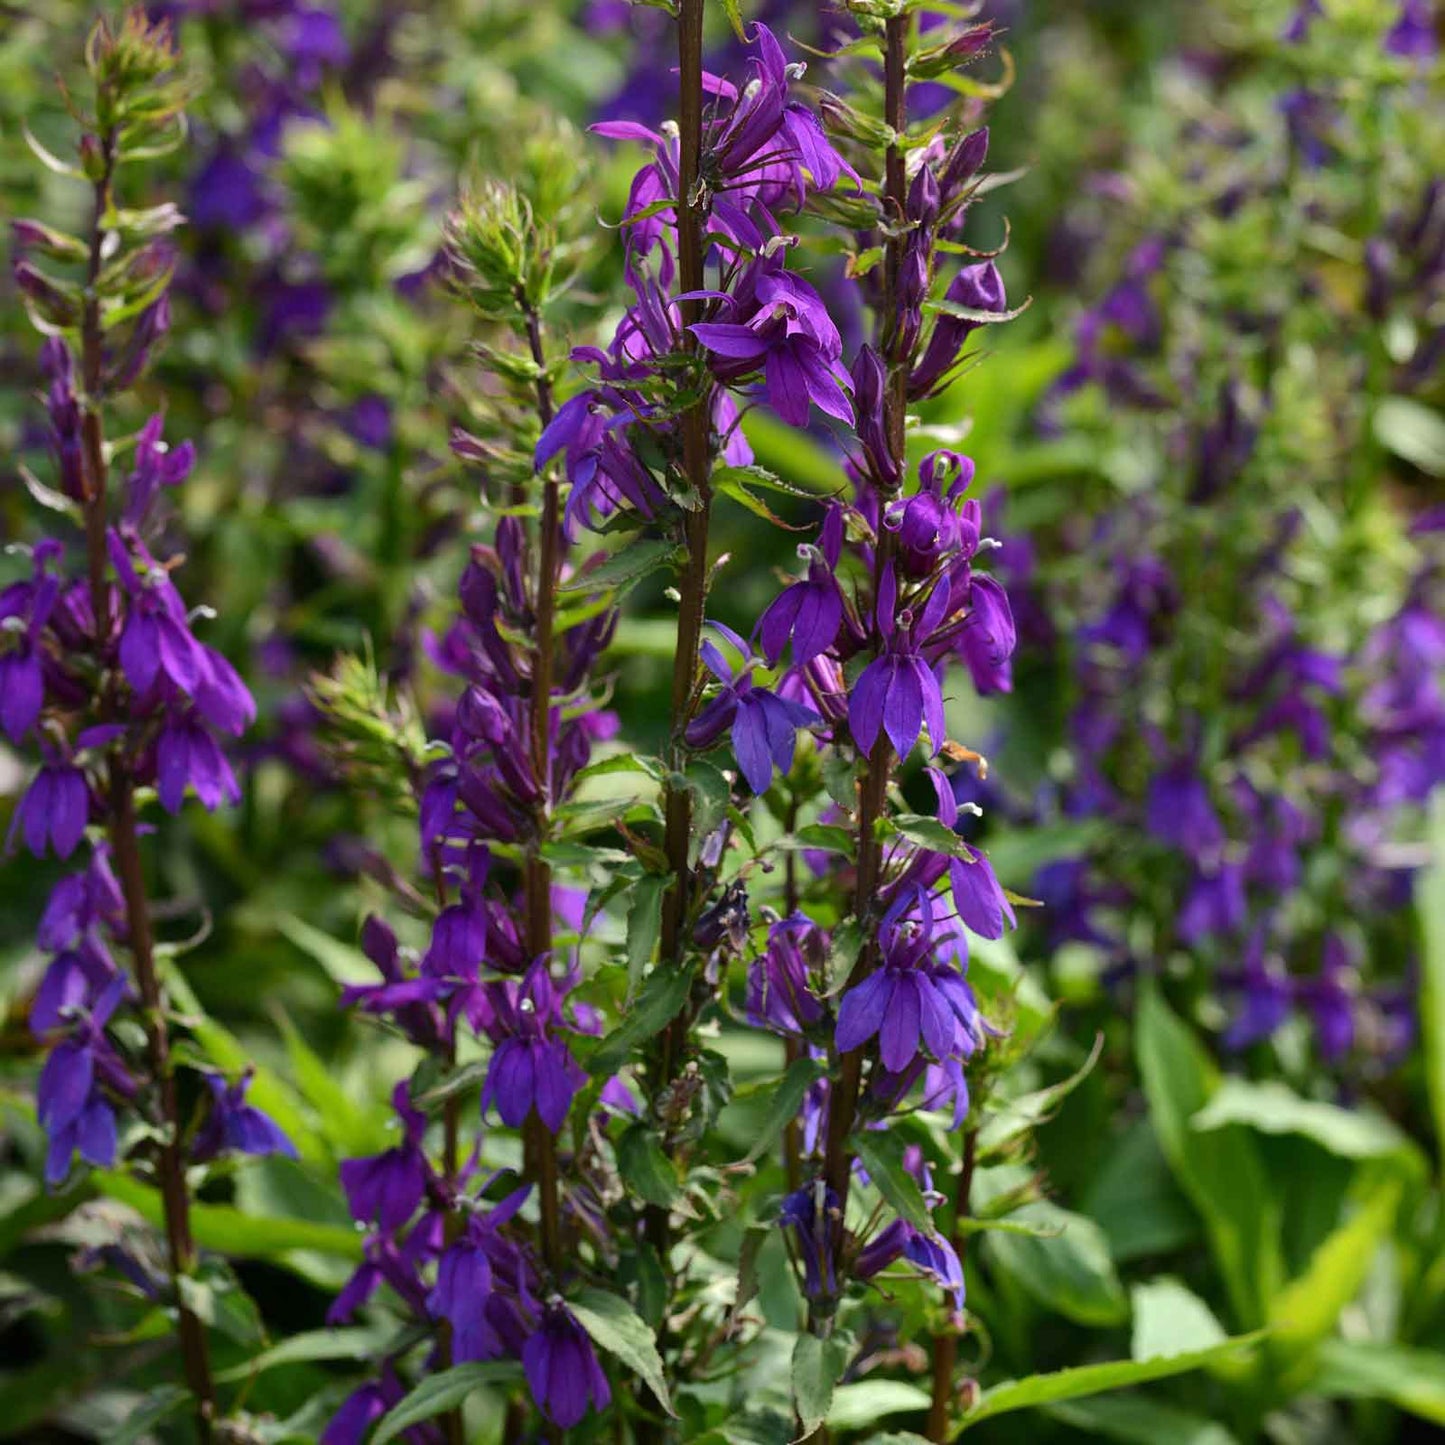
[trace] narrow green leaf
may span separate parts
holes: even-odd
[[[630,541],[597,566],[575,574],[560,584],[560,592],[585,592],[629,587],[650,573],[670,563],[676,550],[671,542],[653,538],[639,538]]]
[[[335,983],[342,987],[358,984],[373,984],[379,981],[378,970],[360,949],[335,938],[293,914],[283,913],[276,916],[275,925],[278,931],[303,953],[319,964]]]
[[[1330,1398],[1381,1398],[1420,1418],[1445,1426],[1445,1353],[1379,1342],[1332,1339],[1321,1345],[1318,1369],[1310,1385],[1315,1392]]]
[[[460,1364],[427,1376],[379,1421],[369,1445],[387,1445],[413,1427],[461,1405],[472,1393],[486,1385],[513,1381],[520,1376],[520,1367],[516,1362],[499,1360]]]
[[[1017,1098],[993,1101],[995,1107],[978,1133],[978,1149],[981,1157],[1000,1149],[1051,1117],[1058,1106],[1091,1073],[1102,1051],[1104,1035],[1098,1034],[1086,1062],[1074,1073],[1057,1083]]]
[[[917,1229],[928,1235],[935,1234],[933,1222],[919,1186],[903,1165],[903,1139],[892,1134],[875,1131],[863,1131],[851,1137],[854,1151],[866,1169],[873,1184],[901,1217]]]
[[[1431,802],[1428,833],[1431,844],[1431,863],[1418,874],[1416,897],[1423,939],[1419,1030],[1423,1048],[1427,1092],[1435,1126],[1438,1158],[1445,1161],[1445,787],[1435,791]]]
[[[669,1415],[674,1415],[669,1396],[654,1333],[621,1297],[601,1289],[587,1288],[568,1303],[570,1309],[597,1345],[614,1356],[640,1376]]]
[[[979,856],[978,851],[972,848],[957,834],[936,819],[925,815],[903,813],[893,816],[892,822],[897,832],[915,844],[931,851],[973,862]]]
[[[626,1061],[632,1048],[654,1036],[670,1023],[684,1005],[691,991],[692,975],[687,968],[666,967],[657,969],[650,975],[623,1023],[604,1038],[584,1064],[593,1076],[611,1075]]]
[[[356,1328],[326,1328],[295,1335],[262,1352],[249,1360],[217,1373],[215,1377],[219,1383],[229,1383],[251,1378],[268,1370],[286,1365],[343,1360],[364,1360],[379,1352],[396,1333],[394,1329]]]
[[[1234,1337],[1204,1349],[1142,1361],[1124,1360],[1083,1366],[1011,1380],[985,1390],[962,1424],[964,1429],[1001,1414],[1117,1390],[1184,1373],[1213,1364],[1257,1343],[1263,1336],[1263,1331]]]
[[[753,1163],[769,1150],[789,1122],[796,1117],[809,1088],[826,1073],[826,1065],[807,1056],[794,1060],[772,1092],[768,1108],[753,1144],[741,1162]]]
[[[176,1413],[192,1399],[189,1391],[177,1385],[167,1384],[156,1387],[129,1413],[116,1431],[107,1437],[111,1445],[132,1445],[145,1438],[152,1437],[157,1426]]]
[[[627,919],[627,961],[630,992],[634,992],[640,984],[647,967],[651,962],[660,935],[662,902],[672,877],[647,874],[634,884]]]
[[[1124,1445],[1239,1445],[1235,1437],[1222,1425],[1143,1395],[1127,1392],[1118,1395],[1059,1402],[1043,1408],[1048,1416],[1089,1436],[1119,1441]]]

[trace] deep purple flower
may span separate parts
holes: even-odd
[[[212,1097],[210,1112],[192,1144],[192,1158],[198,1162],[208,1161],[230,1152],[260,1157],[275,1154],[296,1158],[298,1153],[294,1144],[270,1117],[244,1100],[254,1071],[248,1070],[231,1083],[223,1075],[209,1071],[203,1076]]]
[[[494,1010],[483,1026],[496,1043],[482,1090],[481,1107],[484,1114],[494,1102],[504,1123],[510,1127],[523,1126],[532,1109],[554,1134],[561,1129],[574,1097],[587,1080],[565,1042],[548,1034],[562,1023],[562,992],[550,977],[546,959],[537,959],[521,981],[510,979],[486,986]]]
[[[1224,831],[1210,798],[1208,788],[1195,760],[1188,756],[1180,756],[1155,775],[1150,785],[1146,805],[1146,826],[1156,838],[1197,860],[1212,857],[1224,844]]]
[[[1387,53],[1402,58],[1416,60],[1429,60],[1437,53],[1438,43],[1431,0],[1401,0],[1397,18],[1386,36],[1384,47]]]
[[[765,377],[767,399],[782,419],[796,426],[806,426],[810,401],[825,412],[851,425],[855,417],[847,395],[853,383],[840,364],[841,339],[820,295],[799,276],[781,269],[781,257],[760,262],[731,295],[721,298],[740,320],[696,323],[690,329],[715,359],[712,367],[721,380],[732,384],[760,371]]]
[[[392,1092],[392,1104],[404,1127],[404,1142],[378,1155],[346,1160],[340,1164],[340,1176],[352,1215],[358,1221],[371,1221],[386,1233],[396,1232],[412,1217],[427,1191],[432,1172],[421,1144],[426,1130],[426,1116],[411,1105],[406,1081],[401,1081]]]
[[[796,1255],[802,1262],[804,1274],[802,1286],[805,1295],[809,1300],[832,1299],[837,1295],[836,1255],[842,1232],[842,1218],[836,1193],[819,1179],[785,1196],[780,1205],[779,1222],[781,1227],[792,1230]]]
[[[830,506],[817,546],[799,545],[798,556],[809,564],[807,577],[786,587],[764,612],[757,625],[764,656],[770,666],[776,666],[791,640],[794,666],[801,667],[829,648],[836,638],[844,617],[843,597],[835,574],[840,559],[843,536],[843,516],[840,507]]]
[[[156,744],[157,792],[163,807],[173,815],[181,809],[188,786],[193,787],[197,797],[208,811],[213,811],[223,803],[238,804],[242,793],[228,762],[208,730],[192,715],[167,717]]]
[[[548,1420],[565,1431],[580,1423],[590,1407],[602,1411],[611,1401],[610,1387],[587,1332],[563,1304],[548,1305],[536,1330],[528,1339],[522,1353],[523,1366],[534,1401]]]
[[[1233,862],[1225,862],[1210,870],[1202,870],[1197,873],[1178,916],[1176,927],[1180,940],[1191,947],[1209,937],[1238,932],[1245,924],[1247,912],[1243,865]]]
[[[855,1265],[855,1275],[861,1279],[869,1279],[900,1258],[905,1258],[922,1274],[936,1281],[954,1297],[955,1310],[962,1311],[965,1298],[965,1288],[962,1264],[952,1245],[940,1235],[925,1234],[901,1219],[893,1221],[876,1235],[860,1253]]]
[[[723,624],[710,623],[744,659],[736,674],[716,645],[706,638],[700,650],[703,662],[722,686],[720,691],[689,724],[684,735],[690,748],[701,749],[709,746],[729,728],[734,752],[740,770],[755,794],[765,793],[771,784],[774,765],[785,775],[792,767],[798,729],[820,721],[811,709],[754,684],[752,654],[744,641]]]
[[[17,806],[10,830],[10,842],[19,832],[31,854],[40,859],[50,849],[62,860],[70,855],[83,837],[89,814],[89,791],[83,771],[70,763],[46,762],[39,770]]]
[[[881,730],[885,733],[900,758],[908,756],[926,723],[934,753],[947,739],[942,694],[937,676],[921,654],[922,645],[949,615],[950,585],[946,576],[940,578],[929,591],[916,618],[910,606],[898,613],[896,576],[891,563],[885,568],[875,606],[877,627],[885,648],[859,675],[849,701],[849,725],[855,742],[864,753],[871,752]]]
[[[1237,988],[1242,993],[1239,1006],[1221,1041],[1227,1049],[1241,1050],[1275,1033],[1285,1021],[1293,1004],[1294,990],[1290,977],[1275,960],[1267,956],[1263,933],[1256,931],[1246,945],[1243,969],[1236,974],[1222,976],[1225,982]]]
[[[922,399],[944,388],[951,379],[969,338],[980,325],[991,324],[960,313],[1000,314],[1007,311],[1007,297],[1002,279],[992,260],[961,268],[947,289],[944,302],[956,309],[953,313],[945,311],[939,315],[921,361],[909,378],[910,399]]]
[[[828,950],[828,934],[803,914],[796,913],[771,925],[766,949],[748,971],[747,1014],[753,1024],[787,1035],[799,1036],[823,1017],[824,1007],[812,981],[823,978]]]

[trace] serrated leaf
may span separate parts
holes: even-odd
[[[460,1405],[476,1390],[489,1384],[513,1382],[520,1377],[522,1367],[515,1361],[498,1360],[463,1363],[429,1375],[379,1421],[369,1445],[385,1445],[403,1435],[408,1430]]]
[[[1128,1317],[1128,1302],[1101,1229],[1092,1219],[1063,1209],[1046,1200],[1027,1204],[1009,1217],[1037,1227],[1044,1236],[991,1232],[985,1236],[985,1248],[996,1267],[1010,1275],[1044,1306],[1078,1323],[1098,1327],[1120,1324]]]
[[[1029,296],[1020,306],[1002,311],[993,311],[964,305],[942,298],[926,301],[922,307],[925,312],[944,315],[978,324],[996,324],[1010,321],[1020,316],[1031,307],[1033,298]]]
[[[624,1185],[647,1202],[665,1208],[672,1206],[681,1193],[675,1168],[663,1150],[655,1130],[641,1122],[635,1122],[624,1131],[616,1145],[618,1171]]]
[[[826,1417],[826,1425],[833,1430],[866,1430],[869,1442],[878,1438],[871,1428],[876,1421],[888,1415],[927,1411],[931,1402],[930,1392],[906,1381],[880,1378],[863,1380],[840,1385],[834,1390],[831,1407]]]
[[[1082,1366],[1011,1380],[985,1390],[974,1407],[964,1417],[963,1430],[997,1415],[1130,1387],[1199,1369],[1230,1357],[1255,1344],[1265,1336],[1263,1331],[1232,1337],[1210,1348],[1143,1361],[1125,1360]]]
[[[802,1333],[797,1338],[792,1355],[791,1376],[795,1408],[805,1436],[821,1425],[829,1413],[837,1384],[847,1364],[847,1351],[837,1336],[824,1339],[810,1333]]]
[[[1113,1440],[1126,1445],[1207,1445],[1238,1445],[1236,1438],[1223,1425],[1140,1394],[1125,1394],[1059,1402],[1043,1408],[1049,1417],[1080,1431],[1089,1437]]]
[[[593,591],[607,589],[625,589],[671,561],[676,550],[671,542],[653,538],[639,538],[613,553],[599,565],[573,575],[561,583],[558,590],[563,593]]]
[[[604,1038],[584,1064],[592,1076],[611,1075],[626,1061],[632,1048],[654,1036],[670,1023],[686,1002],[691,990],[692,976],[688,968],[671,966],[657,969],[650,975],[624,1022]]]
[[[640,1376],[669,1415],[676,1417],[670,1401],[654,1333],[621,1297],[598,1288],[588,1288],[568,1302],[569,1308],[597,1345],[614,1356]]]

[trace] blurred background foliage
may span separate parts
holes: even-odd
[[[1131,680],[1116,722],[1173,740],[1234,717],[1239,669],[1269,652],[1254,567],[1287,512],[1304,518],[1270,576],[1308,645],[1346,657],[1349,686],[1323,702],[1333,749],[1322,762],[1275,750],[1256,765],[1340,809],[1366,809],[1380,741],[1364,718],[1372,638],[1429,572],[1427,519],[1445,474],[1445,396],[1420,351],[1441,333],[1444,142],[1438,63],[1389,56],[1381,42],[1400,8],[1388,0],[1326,0],[1327,22],[1302,44],[1280,41],[1296,7],[1243,0],[998,0],[1018,80],[992,111],[991,169],[1023,172],[974,221],[974,245],[1005,235],[1008,294],[1033,301],[950,393],[925,407],[918,452],[953,440],[976,459],[1022,626],[1012,695],[956,705],[952,731],[990,755],[991,855],[1003,881],[1026,891],[1056,864],[1081,861],[1104,896],[1071,935],[1080,892],[1055,893],[1013,940],[978,951],[974,971],[1037,1021],[1057,1007],[1061,1024],[1022,1072],[1023,1086],[1058,1082],[1103,1038],[1103,1061],[1042,1129],[1028,1171],[984,1171],[1000,1198],[1037,1170],[1058,1241],[993,1234],[968,1262],[978,1373],[990,1381],[1122,1355],[1147,1358],[1270,1326],[1266,1348],[1239,1366],[978,1428],[978,1439],[1339,1443],[1405,1440],[1445,1417],[1445,1223],[1439,1184],[1445,1112],[1445,872],[1419,795],[1389,810],[1392,885],[1351,894],[1346,869],[1365,866],[1340,816],[1307,845],[1280,956],[1296,973],[1338,920],[1375,1030],[1341,1061],[1323,1058],[1299,1020],[1228,1050],[1220,1037],[1269,990],[1249,982],[1243,930],[1183,941],[1173,931],[1194,876],[1144,825],[1138,760],[1109,776],[1109,810],[1081,801],[1092,741],[1075,726],[1089,658],[1080,632],[1108,612],[1132,557],[1166,557],[1179,592],[1165,671]],[[608,321],[620,251],[605,223],[621,213],[633,159],[585,134],[597,114],[663,115],[671,82],[654,9],[554,0],[444,0],[416,5],[343,2],[334,8],[257,3],[172,6],[185,58],[206,77],[187,146],[156,165],[153,188],[187,211],[171,341],[134,417],[165,408],[169,437],[195,439],[199,463],[184,496],[187,568],[217,605],[213,641],[242,667],[262,706],[238,811],[165,823],[159,853],[162,936],[184,948],[197,1038],[216,1061],[258,1065],[252,1099],[286,1127],[302,1156],[248,1164],[198,1211],[197,1237],[231,1257],[255,1309],[217,1280],[219,1366],[246,1380],[261,1439],[310,1439],[373,1341],[367,1327],[265,1353],[268,1341],[311,1336],[360,1249],[335,1184],[338,1158],[381,1148],[394,1042],[337,1011],[338,986],[373,977],[354,940],[383,879],[412,866],[412,829],[383,799],[343,785],[308,688],[342,653],[369,657],[375,712],[414,694],[424,717],[446,702],[427,656],[483,505],[449,438],[473,422],[478,335],[441,283],[436,256],[446,211],[469,180],[505,174],[553,214],[564,200],[584,257],[565,322],[577,342]],[[78,1279],[68,1259],[138,1201],[117,1175],[50,1197],[41,1188],[27,1004],[39,964],[30,944],[48,873],[27,858],[0,874],[0,1436],[115,1441],[134,1398],[169,1376],[167,1327],[126,1294]],[[0,3],[0,188],[6,214],[70,221],[74,192],[35,162],[24,132],[54,146],[67,125],[52,79],[76,61],[92,6]],[[47,474],[37,415],[37,348],[6,273],[0,280],[0,532],[23,540],[30,506],[19,465]],[[632,594],[612,652],[617,707],[641,747],[661,738],[673,631],[668,599],[645,583]],[[788,536],[732,506],[716,518],[716,549],[735,558],[715,599],[719,618],[746,628],[791,560]],[[748,427],[760,462],[819,495],[844,484],[835,446],[753,414]],[[743,5],[802,38],[819,38],[817,6]],[[796,1304],[784,1269],[764,1273],[763,1311],[786,1330]],[[740,1087],[777,1067],[739,1040],[729,1058]],[[1203,445],[1227,455],[1226,482],[1197,495]],[[1384,236],[1399,268],[1384,302],[1369,243]],[[859,1439],[873,1438],[884,1396],[853,1395]],[[0,747],[0,815],[23,782],[18,759]],[[1235,778],[1218,737],[1199,739],[1214,780]],[[753,1137],[756,1105],[725,1115],[740,1152]],[[1244,421],[1220,440],[1221,399],[1234,387]],[[885,1320],[906,1377],[910,1321]],[[1298,94],[1328,96],[1328,116],[1286,105]],[[1145,311],[1109,304],[1135,280]],[[766,1355],[748,1389],[777,1391]],[[501,1438],[479,1404],[478,1438]],[[906,1392],[884,1414],[908,1424]],[[713,41],[731,45],[720,5]]]

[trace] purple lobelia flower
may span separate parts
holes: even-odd
[[[50,761],[40,768],[17,807],[10,830],[11,840],[19,833],[29,851],[38,859],[51,850],[61,859],[68,858],[83,837],[90,810],[90,795],[84,771],[70,763]]]
[[[916,618],[911,605],[899,612],[896,574],[891,562],[884,570],[876,603],[876,622],[885,649],[860,673],[849,702],[849,724],[855,743],[865,752],[871,751],[881,730],[887,737],[900,758],[908,756],[926,723],[934,752],[941,748],[947,736],[940,683],[933,669],[924,658],[920,648],[949,614],[950,585],[946,576],[940,577],[922,600]]]
[[[241,797],[241,790],[228,761],[213,737],[194,714],[179,715],[170,713],[156,742],[156,776],[157,792],[163,807],[172,814],[179,812],[189,787],[208,811],[214,811],[224,803],[237,804]]]
[[[523,1366],[532,1396],[547,1419],[564,1431],[578,1425],[591,1408],[604,1409],[611,1400],[610,1386],[586,1330],[561,1302],[549,1303],[536,1330],[529,1337],[522,1351]]]
[[[42,639],[60,590],[59,580],[49,572],[49,563],[62,555],[60,544],[47,539],[37,544],[32,553],[33,573],[32,580],[14,583],[0,591],[0,727],[13,743],[20,742],[38,722],[44,703],[45,686]]]
[[[587,1080],[564,1041],[550,1036],[551,1031],[563,1025],[561,1006],[563,992],[552,979],[545,959],[536,960],[521,981],[509,979],[485,986],[492,1013],[483,1025],[495,1044],[480,1099],[483,1113],[494,1103],[505,1125],[520,1128],[534,1108],[539,1118],[555,1134],[562,1126],[575,1095]]]
[[[1294,1000],[1294,990],[1291,980],[1277,960],[1267,954],[1263,929],[1257,929],[1246,944],[1243,968],[1233,975],[1221,975],[1221,980],[1238,989],[1241,996],[1238,1008],[1223,1037],[1225,1048],[1241,1050],[1274,1034],[1287,1019]]]
[[[1416,60],[1429,60],[1437,54],[1438,44],[1432,0],[1400,0],[1397,18],[1386,35],[1384,47],[1387,53],[1402,58]]]
[[[845,603],[836,577],[843,537],[843,515],[840,506],[830,505],[816,546],[799,545],[798,556],[808,564],[807,577],[786,587],[763,613],[757,628],[765,658],[770,666],[776,666],[791,641],[794,667],[802,667],[833,645],[843,621]]]
[[[827,1300],[836,1297],[838,1289],[835,1261],[843,1225],[836,1193],[817,1180],[785,1196],[781,1203],[778,1220],[781,1227],[791,1232],[795,1253],[803,1268],[802,1292],[810,1300]]]
[[[1193,757],[1179,756],[1156,774],[1150,785],[1146,805],[1146,819],[1149,830],[1156,838],[1197,860],[1215,856],[1224,843],[1224,830],[1210,798],[1207,785]]]
[[[702,643],[700,657],[722,687],[719,692],[688,725],[685,735],[688,745],[696,750],[708,747],[728,728],[739,769],[755,793],[764,794],[771,784],[774,766],[786,774],[792,766],[797,730],[820,721],[811,709],[754,684],[752,654],[746,643],[730,629],[719,623],[710,623],[744,659],[736,673],[718,647],[708,639]]]
[[[254,1156],[279,1155],[295,1158],[299,1151],[272,1118],[244,1100],[255,1071],[249,1070],[232,1082],[220,1074],[208,1071],[203,1075],[211,1096],[210,1112],[192,1143],[192,1158],[198,1162],[211,1161],[227,1151]]]
[[[902,1219],[893,1221],[877,1234],[860,1253],[854,1267],[855,1275],[861,1279],[869,1279],[900,1258],[905,1259],[922,1274],[938,1283],[953,1296],[955,1311],[962,1311],[965,1299],[965,1286],[962,1263],[951,1243],[940,1235],[924,1233]]]
[[[402,1081],[393,1089],[392,1103],[405,1131],[402,1143],[377,1155],[343,1161],[340,1166],[341,1180],[354,1220],[374,1222],[383,1232],[394,1233],[410,1220],[425,1197],[433,1175],[422,1145],[426,1129],[426,1116],[411,1105],[407,1082]]]
[[[757,262],[730,293],[719,298],[737,320],[695,323],[690,329],[713,358],[713,370],[720,380],[733,385],[760,371],[765,379],[765,396],[781,418],[795,426],[807,425],[809,404],[851,425],[855,417],[848,395],[853,383],[839,360],[843,343],[819,293],[798,276],[783,270],[780,254]]]
[[[829,945],[828,934],[800,912],[771,924],[766,950],[751,967],[748,977],[747,1005],[748,1019],[756,1025],[790,1036],[801,1036],[824,1016],[824,1006],[814,984],[824,978]]]
[[[981,852],[972,849],[970,858],[949,856],[947,864],[954,902],[960,919],[969,930],[983,938],[995,939],[1003,937],[1005,926],[1016,927],[1017,922],[1012,905],[999,882],[989,861]],[[934,786],[937,803],[937,817],[944,827],[957,831],[960,809],[953,785],[938,769],[930,768],[927,772]]]
[[[879,926],[881,962],[872,974],[844,994],[839,1008],[835,1042],[840,1052],[852,1051],[877,1034],[882,1063],[891,1074],[901,1074],[913,1063],[924,1045],[936,1061],[970,1056],[983,1038],[983,1025],[971,990],[960,971],[933,958],[938,945],[931,896],[920,887],[903,892],[890,908]]]

